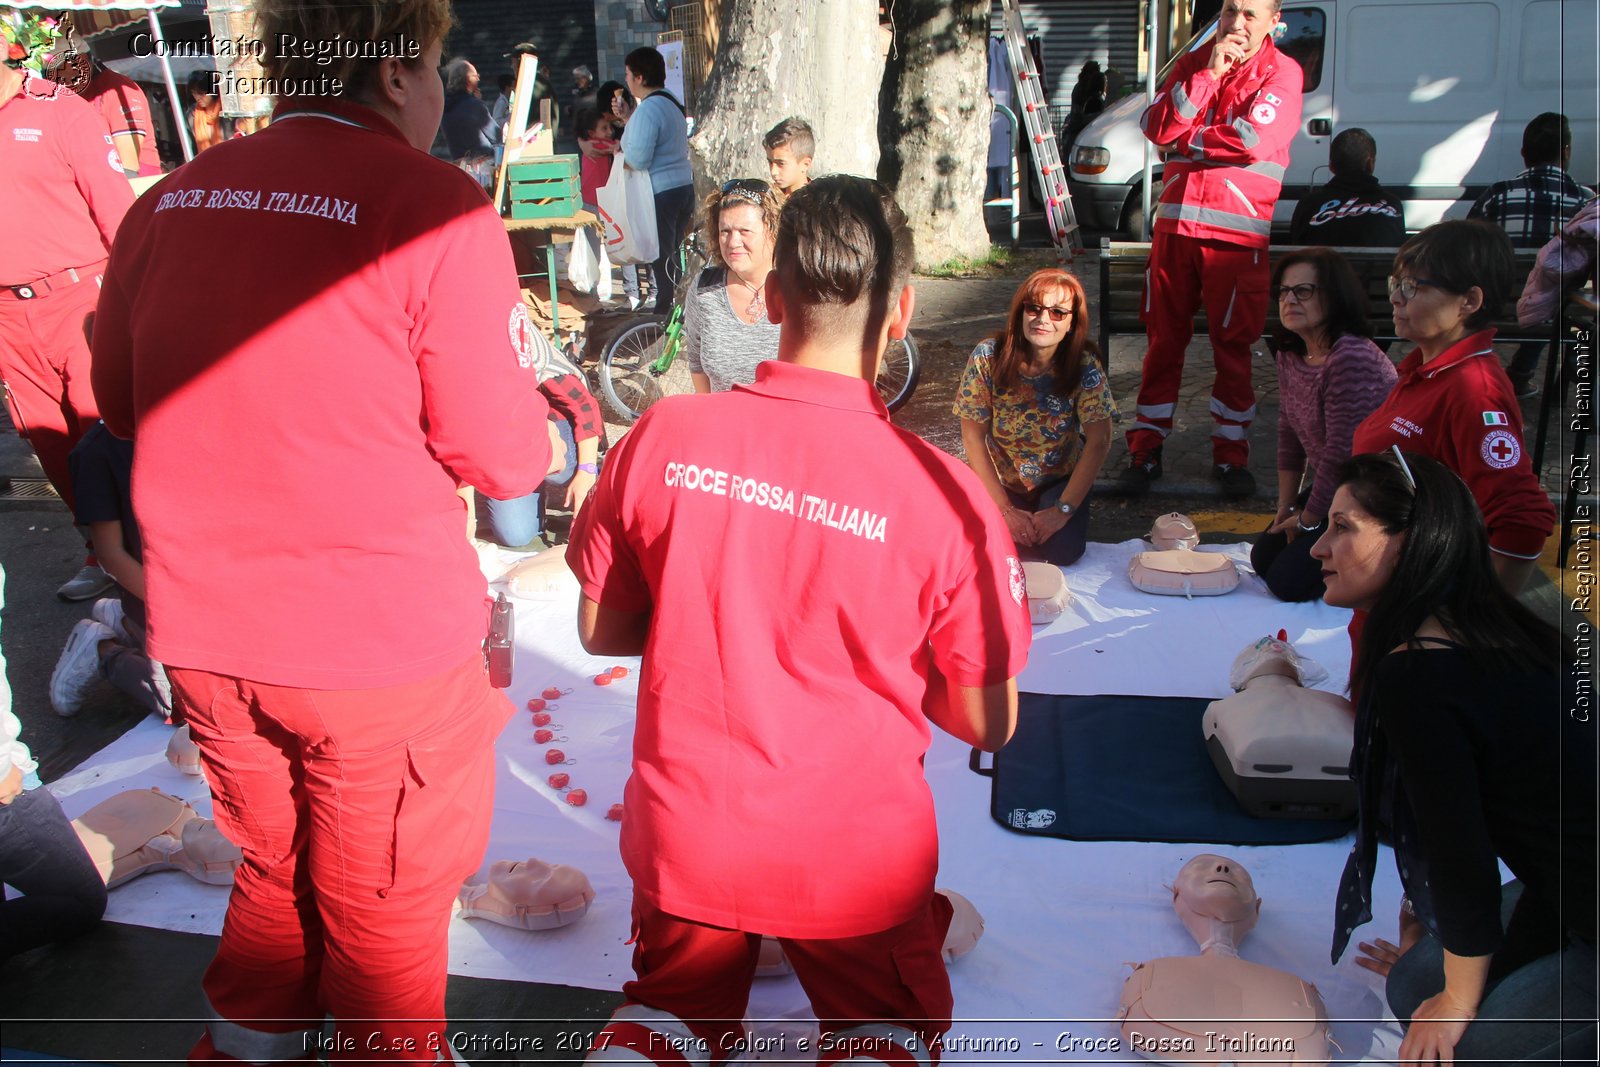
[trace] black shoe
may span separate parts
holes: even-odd
[[[1540,388],[1530,379],[1522,379],[1512,378],[1511,382],[1515,397],[1519,399],[1528,399],[1539,396]]]
[[[1256,480],[1246,467],[1229,464],[1218,464],[1213,467],[1212,477],[1220,483],[1224,497],[1231,499],[1244,499],[1253,496],[1256,491]]]
[[[1132,452],[1129,466],[1120,473],[1117,482],[1118,487],[1127,496],[1141,496],[1149,490],[1151,483],[1162,476],[1161,450],[1158,448],[1148,452]]]

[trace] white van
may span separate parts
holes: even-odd
[[[1273,222],[1276,235],[1286,232],[1297,199],[1328,180],[1327,147],[1334,134],[1350,127],[1365,127],[1377,141],[1377,179],[1404,199],[1407,225],[1412,232],[1445,218],[1464,217],[1476,198],[1493,182],[1516,176],[1524,169],[1520,154],[1523,128],[1537,114],[1551,110],[1567,114],[1573,133],[1572,176],[1584,186],[1597,183],[1597,0],[1399,0],[1284,0],[1282,18],[1287,30],[1277,44],[1305,73],[1303,114]],[[1140,92],[1109,107],[1079,135],[1071,154],[1068,185],[1079,220],[1092,227],[1142,235],[1141,190],[1145,140],[1138,123],[1148,100]],[[1215,32],[1214,21],[1188,47],[1201,47]],[[1159,75],[1163,86],[1177,57]],[[1154,170],[1159,193],[1160,159]]]

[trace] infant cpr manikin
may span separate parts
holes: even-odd
[[[531,858],[520,862],[501,860],[491,864],[487,882],[465,884],[458,895],[459,913],[463,918],[480,918],[505,926],[533,931],[559,928],[575,922],[584,915],[595,894],[587,877],[578,869]]]
[[[1347,768],[1353,744],[1354,714],[1349,702],[1338,695],[1305,687],[1326,678],[1326,670],[1297,654],[1280,630],[1278,638],[1266,637],[1245,648],[1236,658],[1230,673],[1230,686],[1239,692],[1208,705],[1202,721],[1207,750],[1221,776],[1245,810],[1259,817],[1341,819],[1354,815],[1357,794]]]
[[[1202,949],[1198,956],[1160,958],[1137,966],[1123,987],[1119,1017],[1126,1048],[1165,1062],[1328,1064],[1330,1039],[1326,1009],[1316,988],[1292,974],[1239,959],[1237,946],[1255,925],[1261,904],[1248,872],[1226,857],[1202,853],[1184,865],[1173,885],[1173,908]]]
[[[243,857],[240,848],[226,839],[211,820],[202,819],[187,802],[154,789],[126,791],[96,805],[73,822],[74,829],[110,889],[151,871],[177,869],[206,884],[230,886]]]

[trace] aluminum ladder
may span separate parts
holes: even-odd
[[[1028,46],[1018,0],[1002,0],[1005,45],[1017,88],[1016,107],[1031,144],[1032,170],[1043,196],[1045,220],[1052,241],[1064,257],[1075,256],[1083,251],[1081,232],[1073,211],[1056,135],[1053,129],[1040,75]]]

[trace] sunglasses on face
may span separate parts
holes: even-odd
[[[1043,305],[1032,302],[1025,302],[1021,305],[1024,314],[1035,317],[1046,316],[1053,322],[1061,322],[1070,316],[1074,309],[1070,307],[1052,306]]]
[[[1288,287],[1281,285],[1272,287],[1271,294],[1274,301],[1281,301],[1287,296],[1292,296],[1295,303],[1303,303],[1309,300],[1320,287],[1312,283],[1305,283]]]

